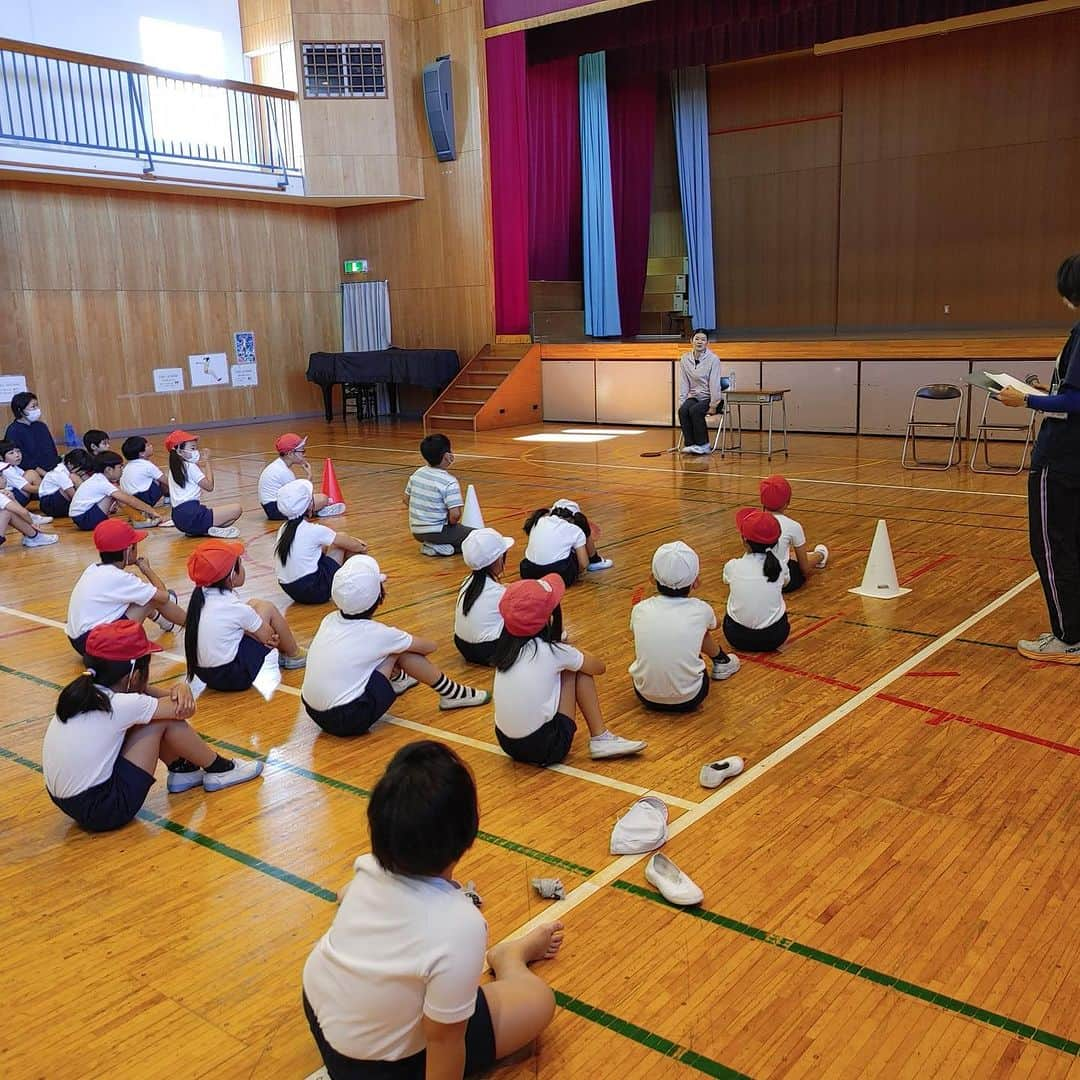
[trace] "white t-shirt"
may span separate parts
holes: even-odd
[[[146,605],[158,592],[155,586],[114,564],[97,563],[87,567],[78,580],[70,596],[66,629],[69,638],[76,638],[95,627],[123,618],[129,605]]]
[[[174,507],[188,501],[201,501],[203,490],[198,484],[206,475],[195,463],[185,462],[187,482],[183,485],[177,484],[170,471],[168,475],[169,494],[171,505]]]
[[[79,485],[75,492],[70,505],[69,514],[73,518],[88,511],[99,503],[102,499],[115,493],[117,489],[102,473],[95,473],[90,476]]]
[[[283,566],[275,553],[274,562],[278,580],[283,584],[291,583],[315,571],[325,548],[335,542],[337,533],[331,528],[305,520],[301,522],[293,539],[288,558]],[[282,525],[277,534],[278,539],[286,526]]]
[[[129,728],[150,722],[157,708],[158,699],[139,693],[113,693],[108,689],[99,687],[110,700],[112,712],[94,711],[79,714],[62,723],[54,714],[45,733],[42,752],[43,773],[48,791],[57,798],[69,798],[107,780],[111,775]]]
[[[463,611],[464,594],[473,576],[469,576],[460,589],[455,612],[454,633],[464,641],[472,643],[488,642],[498,640],[503,628],[503,619],[498,609],[498,605],[506,587],[489,577],[485,581],[481,594],[476,598],[467,615]]]
[[[338,610],[324,617],[310,645],[301,693],[304,700],[314,709],[323,711],[354,701],[363,693],[372,674],[387,658],[410,649],[413,641],[412,635],[394,627],[369,619],[345,619]]]
[[[297,478],[283,458],[279,457],[267,465],[261,472],[258,483],[258,497],[260,504],[275,502],[280,488]]]
[[[727,561],[723,571],[723,580],[731,587],[726,612],[734,621],[749,629],[762,629],[772,626],[784,616],[786,607],[782,592],[784,578],[782,574],[775,582],[769,582],[764,573],[763,566],[766,554],[748,552],[740,558]]]
[[[584,547],[586,543],[586,537],[583,531],[574,523],[556,515],[549,514],[540,518],[535,524],[529,534],[524,558],[540,566],[549,565],[566,559],[572,551]]]
[[[5,509],[12,501],[4,491],[0,490],[0,510]]]
[[[423,1016],[443,1024],[460,1023],[472,1016],[485,956],[488,929],[484,918],[460,889],[444,879],[391,874],[382,869],[370,853],[356,859],[354,880],[348,886],[332,924],[310,953],[303,970],[303,988],[328,1042],[338,1053],[364,1061],[396,1061],[424,1051]]]
[[[706,665],[700,653],[705,633],[717,626],[714,610],[705,601],[691,597],[671,597],[656,595],[641,601],[632,608],[630,623],[635,639],[636,658],[628,669],[637,691],[648,700],[660,704],[676,704],[693,699],[700,690]]]
[[[74,483],[66,466],[61,462],[45,474],[40,483],[39,490],[39,498],[74,488]]]
[[[513,667],[506,671],[495,670],[493,692],[496,726],[504,735],[514,738],[522,738],[534,732],[554,717],[558,709],[561,684],[560,674],[563,670],[579,671],[585,659],[580,651],[566,644],[548,643],[535,638],[535,647],[526,643]]]
[[[198,667],[213,668],[230,663],[236,656],[242,638],[246,632],[255,632],[262,624],[262,617],[231,589],[206,588],[204,605],[198,626],[197,659]]]
[[[795,557],[792,553],[792,548],[806,545],[806,537],[804,529],[799,522],[781,513],[773,513],[780,525],[781,531],[779,540],[773,547],[774,552],[781,563],[785,574],[788,574],[787,565],[788,560]]]
[[[124,466],[120,481],[120,487],[124,492],[134,495],[147,491],[154,481],[160,481],[163,477],[162,470],[149,459],[137,458],[127,462]]]
[[[26,486],[25,471],[20,466],[12,465],[8,465],[4,472],[9,487],[13,490],[24,490]]]

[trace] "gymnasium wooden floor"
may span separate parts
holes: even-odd
[[[365,798],[390,756],[406,741],[432,735],[450,740],[477,773],[484,832],[459,869],[480,888],[493,942],[557,910],[531,892],[531,876],[561,876],[568,940],[559,958],[538,968],[558,992],[558,1015],[532,1055],[495,1071],[500,1080],[629,1077],[1080,1077],[1080,718],[1077,669],[1023,661],[1012,644],[1048,628],[1027,548],[1024,477],[902,472],[895,440],[794,436],[790,463],[773,462],[794,481],[793,514],[833,552],[829,568],[789,602],[794,633],[781,654],[750,660],[691,717],[646,715],[629,686],[629,608],[659,542],[682,537],[703,555],[702,596],[723,612],[722,562],[739,552],[732,511],[754,501],[764,459],[640,459],[639,451],[669,445],[667,430],[587,445],[513,442],[522,431],[454,436],[458,477],[476,485],[486,522],[517,536],[527,511],[563,495],[581,499],[616,566],[573,589],[564,605],[573,642],[607,659],[600,700],[615,729],[650,741],[642,759],[592,763],[581,733],[565,768],[544,771],[512,764],[495,746],[490,708],[441,714],[420,686],[398,700],[392,722],[353,742],[321,736],[299,707],[300,672],[288,673],[276,696],[203,694],[195,727],[230,753],[267,758],[264,780],[216,795],[151,793],[142,819],[112,836],[81,835],[47,800],[40,775],[40,742],[59,688],[79,671],[61,630],[70,586],[93,555],[89,538],[62,524],[59,546],[27,552],[12,537],[0,555],[0,901],[6,938],[0,961],[7,1019],[0,1035],[0,1074],[6,1077],[306,1077],[320,1066],[299,1006],[301,963],[334,914],[334,898],[366,844]],[[311,422],[311,459],[332,455],[350,510],[336,525],[366,539],[390,578],[382,618],[446,643],[435,656],[450,674],[489,687],[490,672],[466,668],[451,644],[453,597],[464,572],[460,560],[426,560],[408,536],[400,489],[418,461],[416,425],[327,425]],[[205,433],[218,470],[218,499],[241,498],[250,594],[286,603],[271,569],[272,527],[256,512],[255,483],[277,429],[257,426]],[[706,890],[702,909],[671,909],[644,882],[644,859],[607,854],[613,820],[646,790],[668,801],[674,834],[664,850]],[[877,518],[887,518],[900,576],[914,591],[893,602],[854,597]],[[194,541],[161,530],[142,545],[157,570],[186,596],[185,561]],[[696,783],[701,763],[737,752],[748,762],[743,777],[711,794]],[[288,617],[306,643],[325,610],[290,608]],[[180,663],[158,658],[156,679],[178,673]],[[178,634],[163,641],[174,657],[183,649]]]

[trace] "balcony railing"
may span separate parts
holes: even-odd
[[[142,65],[0,38],[0,143],[30,145],[135,158],[143,163],[143,173],[152,174],[158,162],[167,161],[253,171],[274,176],[278,188],[287,188],[291,177],[300,176],[296,93],[275,88],[175,74]]]

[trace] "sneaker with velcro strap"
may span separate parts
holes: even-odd
[[[1080,642],[1072,644],[1065,643],[1059,639],[1052,633],[1044,633],[1035,640],[1020,640],[1017,645],[1018,652],[1027,658],[1040,661],[1070,664],[1080,664]]]

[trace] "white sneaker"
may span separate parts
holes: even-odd
[[[167,792],[172,793],[182,793],[202,785],[204,778],[204,773],[202,769],[197,769],[181,772],[168,771],[167,779]]]
[[[328,505],[317,512],[316,516],[320,518],[328,518],[343,515],[347,509],[343,502],[336,502]]]
[[[741,668],[741,663],[738,657],[733,654],[728,654],[727,661],[714,660],[712,665],[711,678],[717,681],[723,681],[734,675]]]
[[[697,452],[694,446],[686,444],[678,451],[683,454],[691,454]]]
[[[211,773],[203,771],[202,785],[207,792],[212,792],[240,784],[255,779],[262,773],[264,765],[263,760],[250,760],[245,762],[235,761],[233,769],[223,772]]]
[[[1043,633],[1035,641],[1021,640],[1017,643],[1017,648],[1020,654],[1030,659],[1069,664],[1080,664],[1080,643],[1070,645],[1063,642],[1051,633]]]
[[[140,529],[149,529],[159,527],[161,523],[161,520],[157,518],[148,518],[144,519],[138,520],[132,522],[132,527]]]
[[[439,710],[448,710],[486,705],[491,699],[491,692],[466,687],[464,694],[458,697],[439,696]]]
[[[701,904],[704,898],[703,891],[667,857],[658,852],[651,857],[645,869],[645,877],[670,903],[680,906],[695,906]]]
[[[31,520],[33,525],[40,526],[53,522],[53,517],[39,514],[31,513]]]
[[[227,526],[221,527],[213,526],[208,529],[208,535],[215,538],[226,539],[234,539],[238,538],[240,534],[238,528],[234,526]]]
[[[58,542],[59,538],[57,534],[38,532],[34,537],[24,537],[22,541],[22,545],[29,548],[49,546]]]
[[[612,560],[608,558],[600,558],[593,562],[589,562],[586,569],[590,572],[602,571],[610,568],[614,565]]]
[[[829,556],[829,550],[825,544],[817,544],[813,550],[822,556],[820,563],[818,565],[818,569],[824,569],[828,562]]]
[[[643,741],[625,739],[609,731],[606,731],[599,735],[590,737],[589,744],[589,750],[590,758],[598,760],[633,755],[639,753],[646,748],[647,743]]]
[[[278,660],[278,665],[281,670],[298,670],[306,667],[308,653],[305,648],[299,647],[298,652],[294,655],[290,656],[280,652]]]
[[[455,553],[452,545],[423,543],[420,550],[422,555],[433,557],[440,556],[444,557],[453,556]]]
[[[711,446],[707,444],[701,444],[691,448],[692,452],[699,455],[707,455],[711,453]]]
[[[743,758],[732,756],[703,766],[699,775],[699,783],[706,788],[718,788],[726,780],[738,775],[743,771],[744,765]]]
[[[418,683],[418,679],[402,672],[389,680],[395,694],[399,696]]]

